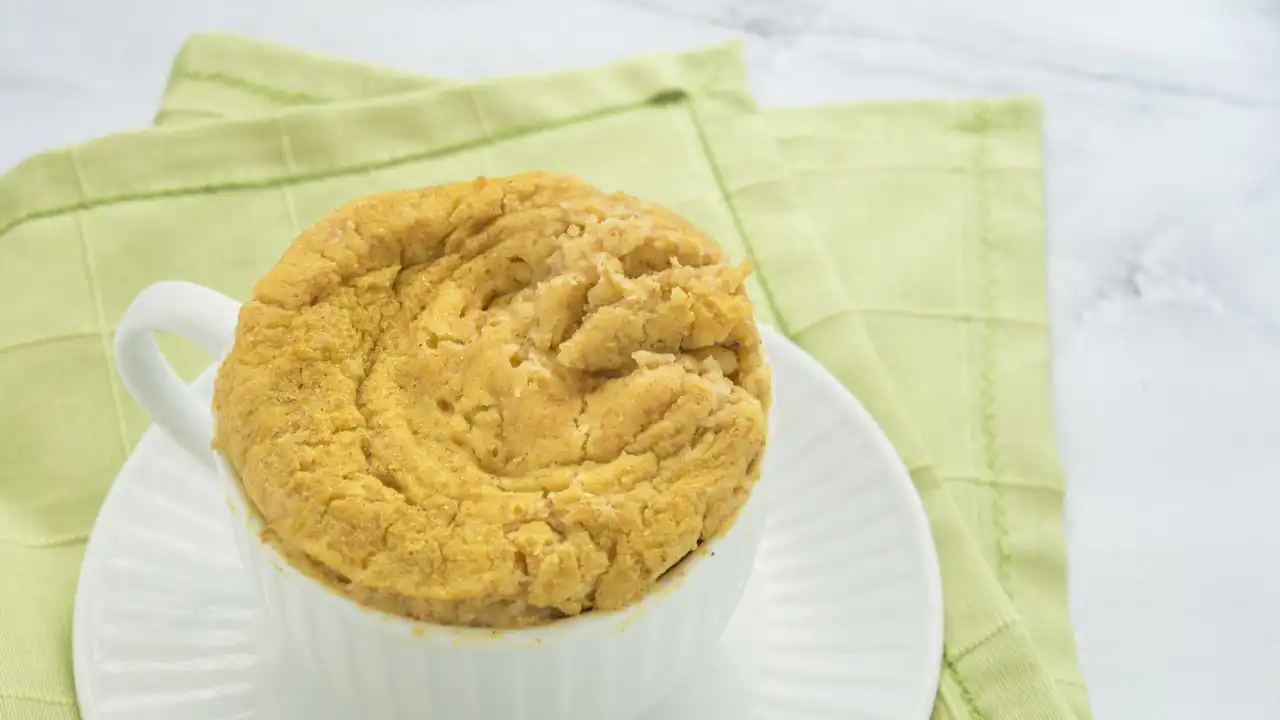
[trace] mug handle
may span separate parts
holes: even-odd
[[[214,469],[214,457],[210,446],[213,438],[213,416],[208,403],[197,396],[177,374],[162,354],[154,337],[156,331],[171,332],[187,338],[219,361],[232,346],[240,303],[206,287],[188,282],[166,281],[146,287],[127,308],[116,330],[114,352],[116,367],[124,385],[157,425],[193,458],[209,469]]]

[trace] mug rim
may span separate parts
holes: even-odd
[[[211,451],[232,512],[234,532],[247,538],[271,565],[296,586],[305,586],[308,597],[384,632],[392,630],[420,641],[447,642],[460,645],[485,644],[507,646],[539,646],[548,641],[567,640],[586,633],[625,631],[638,616],[658,611],[681,595],[690,575],[709,564],[726,545],[748,542],[751,530],[742,522],[750,511],[759,511],[764,501],[759,497],[763,476],[756,483],[727,531],[702,543],[663,575],[641,598],[618,610],[608,611],[593,610],[533,626],[505,628],[440,624],[418,619],[362,604],[301,571],[286,559],[277,548],[262,537],[266,527],[259,512],[245,491],[231,463],[220,452]],[[755,533],[762,532],[762,524]]]

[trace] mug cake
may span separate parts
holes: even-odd
[[[569,175],[529,173],[363,197],[334,211],[301,234],[252,290],[214,384],[215,447],[233,469],[264,528],[263,537],[295,568],[364,606],[428,623],[493,628],[534,627],[587,612],[621,610],[645,597],[678,562],[731,527],[760,476],[771,381],[745,288],[749,267],[730,265],[713,239],[668,209],[622,194],[607,194]]]

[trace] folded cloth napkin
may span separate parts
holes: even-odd
[[[148,421],[115,380],[108,352],[113,323],[136,292],[154,280],[183,277],[241,297],[300,229],[351,196],[382,189],[539,168],[574,172],[605,188],[621,189],[662,202],[703,226],[736,257],[752,256],[758,270],[749,288],[763,321],[775,324],[825,364],[875,415],[907,463],[929,514],[943,571],[947,647],[934,718],[1088,718],[1065,604],[1062,489],[1049,412],[1039,107],[1027,100],[884,104],[759,111],[750,99],[737,46],[639,58],[599,68],[461,84],[316,56],[232,36],[193,37],[179,55],[155,128],[36,156],[0,179],[0,374],[12,391],[1,409],[0,564],[12,588],[0,601],[0,718],[76,718],[69,659],[70,609],[82,546],[107,485]],[[209,360],[177,343],[165,351],[190,376]]]

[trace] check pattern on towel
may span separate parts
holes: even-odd
[[[197,36],[178,57],[154,130],[108,138],[32,158],[0,179],[0,373],[15,390],[0,419],[8,439],[0,448],[6,474],[0,486],[0,563],[24,592],[0,598],[0,717],[76,718],[69,664],[70,608],[82,545],[108,484],[148,421],[115,379],[108,352],[113,324],[137,291],[154,280],[183,277],[241,298],[299,229],[350,197],[378,190],[539,168],[573,172],[602,187],[620,189],[664,203],[703,226],[736,257],[751,256],[759,271],[749,288],[764,321],[777,325],[824,363],[873,412],[907,462],[930,516],[943,570],[948,646],[935,717],[976,719],[1088,717],[1065,606],[1062,483],[1050,423],[1039,113],[1027,100],[888,104],[759,111],[748,93],[736,46],[635,59],[601,68],[461,84],[337,60],[229,36]],[[184,344],[161,343],[182,371],[191,377],[209,360]]]

